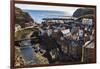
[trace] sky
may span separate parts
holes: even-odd
[[[36,22],[41,23],[43,18],[48,18],[46,17],[51,18],[49,17],[53,18],[52,17],[67,16],[72,16],[76,9],[80,8],[78,7],[68,7],[54,6],[40,5],[34,5],[30,4],[32,5],[26,4],[15,4],[15,6],[21,9],[25,12],[28,12],[29,14]]]

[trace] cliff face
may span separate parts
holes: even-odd
[[[78,17],[89,14],[94,14],[94,9],[86,8],[80,8],[76,10],[73,14],[74,17]]]
[[[16,20],[15,21],[17,25],[18,23],[21,27],[25,27],[25,23],[33,23],[34,21],[27,12],[23,12],[20,8],[15,7],[15,16]]]

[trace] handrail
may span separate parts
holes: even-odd
[[[95,40],[91,40],[87,45],[83,45],[82,48],[82,53],[81,62],[84,62],[84,51],[85,47],[86,47],[94,41]]]
[[[14,41],[22,41],[29,40],[37,38],[38,37],[30,37],[32,38],[28,38],[16,40]]]

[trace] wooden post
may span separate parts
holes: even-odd
[[[81,62],[84,62],[84,45],[82,48],[82,53]]]

